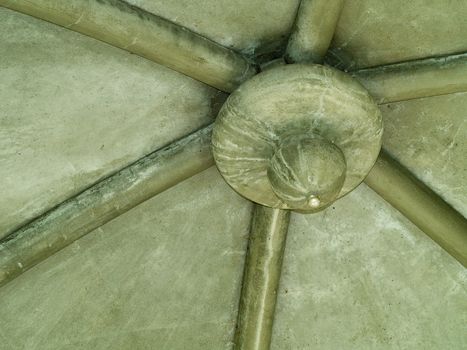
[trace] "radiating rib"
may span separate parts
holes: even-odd
[[[467,91],[467,53],[455,55],[440,58],[433,58],[388,65],[374,68],[363,69],[352,73],[369,91],[378,103],[384,103],[401,101],[425,97],[434,96],[458,92]]]
[[[153,196],[206,169],[214,164],[210,147],[212,126],[208,126],[141,159],[111,176],[94,185],[75,197],[71,198],[12,234],[0,242],[0,285],[2,285],[74,241]]]
[[[382,151],[375,165],[365,180],[366,184],[370,187],[404,215],[444,249],[467,268],[467,220],[430,189],[412,175],[386,153]]]
[[[289,40],[286,52],[286,58],[287,62],[292,63],[311,62],[318,63],[322,62],[331,42],[344,2],[343,0],[302,0],[299,9],[294,29]]]
[[[24,0],[0,0],[0,5],[62,26],[100,40],[158,63],[226,92],[231,92],[241,83],[256,73],[256,69],[241,55],[171,22],[147,12],[120,0],[36,0],[32,1]]]
[[[285,210],[268,208],[257,204],[254,209],[250,233],[249,245],[245,265],[237,326],[234,342],[234,350],[268,350],[270,345],[278,286],[281,273],[282,262],[290,216],[290,212]]]

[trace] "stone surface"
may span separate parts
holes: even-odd
[[[467,53],[444,57],[430,58],[364,69],[351,73],[355,78],[361,82],[363,86],[367,89],[378,104],[404,101],[419,98],[423,98],[467,91]]]
[[[381,106],[385,128],[383,139],[383,145],[390,154],[462,214],[467,217],[467,124],[467,92],[389,104]]]
[[[0,8],[0,39],[2,50],[0,57],[0,99],[2,103],[0,116],[0,238],[39,214],[83,190],[91,184],[170,142],[208,123],[212,117],[210,99],[215,97],[215,91],[189,78],[143,59],[84,36],[34,18]]]
[[[327,52],[332,39],[344,4],[344,0],[301,0],[299,9],[293,30],[289,38],[286,51],[286,58],[288,62],[317,63],[321,63]]]
[[[368,93],[357,81],[346,74],[325,66],[310,64],[295,64],[271,68],[246,82],[230,96],[220,111],[213,130],[213,152],[216,163],[226,181],[243,196],[257,203],[275,208],[301,210],[311,212],[323,209],[335,199],[335,195],[331,196],[329,186],[316,185],[314,178],[302,181],[301,177],[309,162],[306,156],[298,162],[293,162],[290,153],[284,162],[280,162],[281,169],[274,169],[275,162],[271,161],[286,139],[311,138],[320,137],[337,146],[345,158],[345,178],[337,190],[338,198],[343,196],[360,184],[373,165],[380,151],[382,132],[381,112]],[[278,196],[271,186],[269,171],[282,170],[280,177],[286,177],[291,190],[289,194],[290,200],[284,201],[284,196]],[[316,206],[304,198],[317,197],[323,195],[322,203]],[[333,168],[329,166],[327,176],[331,177],[337,175]],[[322,145],[316,148],[315,154],[324,150]],[[309,178],[316,175],[317,171],[308,174]],[[300,194],[295,193],[295,188],[301,188]],[[325,157],[332,162],[329,152]]]
[[[467,30],[467,3],[463,0],[433,0],[428,2],[424,0],[414,0],[410,1],[400,0],[385,1],[377,0],[353,0],[346,1],[340,17],[331,49],[334,56],[332,61],[340,62],[342,67],[353,68],[360,68],[441,55],[452,54],[467,51],[467,42],[464,37]]]
[[[85,235],[156,195],[214,165],[214,161],[211,150],[211,142],[212,124],[211,124],[144,157],[53,208],[45,214],[25,225],[7,237],[5,241],[0,242],[0,286],[6,283],[53,254]]]
[[[271,188],[278,197],[291,208],[297,209],[308,208],[323,208],[335,201],[340,193],[346,177],[346,161],[343,152],[333,143],[323,138],[317,137],[311,137],[307,135],[302,137],[293,136],[282,141],[270,161],[267,173]]]
[[[207,172],[143,204],[77,242],[0,289],[0,349],[144,349],[231,349],[250,206],[226,187],[219,177]],[[0,119],[0,233],[26,221],[106,175],[210,120],[209,113],[213,91],[180,75],[139,58],[80,35],[0,8],[0,97],[2,104]],[[364,186],[318,215],[293,215],[279,298],[273,349],[462,349],[467,343],[465,330],[467,303],[467,276],[464,268]],[[446,1],[358,0],[347,2],[334,45],[340,58],[354,68],[466,51],[466,3],[461,0]],[[382,106],[386,127],[384,144],[391,154],[467,216],[465,204],[465,94],[457,94]],[[287,37],[299,1],[225,1],[187,1],[133,0],[129,1],[235,49],[254,55],[274,48]]]
[[[25,14],[53,23],[96,39],[165,66],[223,91],[229,92],[235,89],[241,83],[256,73],[257,69],[243,56],[167,20],[119,0],[101,0],[97,1],[81,0],[37,0],[33,2],[26,0],[0,0],[0,5]]]
[[[310,215],[293,214],[291,219],[277,303],[271,350],[296,349],[359,349],[463,349],[467,341],[465,327],[467,320],[467,270],[366,186],[362,186],[321,213]]]
[[[225,46],[242,52],[248,55],[258,55],[276,50],[281,50],[286,43],[294,21],[300,1],[296,0],[236,0],[234,6],[231,0],[201,0],[197,1],[187,0],[168,1],[164,0],[128,0],[126,1],[190,29],[208,38]]]
[[[0,289],[0,343],[4,349],[48,349],[158,349],[162,350],[195,349],[230,349],[236,320],[242,271],[250,218],[251,204],[240,197],[225,184],[214,167],[144,203],[72,244]]]
[[[291,212],[286,210],[274,209],[259,205],[255,205],[252,215],[247,253],[245,260],[245,267],[242,282],[242,291],[239,305],[238,318],[234,341],[234,350],[269,350],[279,282],[282,269],[282,263]]]

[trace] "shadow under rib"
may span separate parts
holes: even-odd
[[[278,286],[280,278],[283,258],[290,215],[290,211],[269,208],[256,204],[254,208],[250,232],[249,244],[246,259],[236,332],[234,342],[234,350],[268,350],[270,346]]]
[[[409,171],[389,156],[386,152],[382,151],[370,173],[365,180],[366,184],[411,221],[463,265],[467,268],[467,220],[435,193],[412,175]]]
[[[293,31],[289,39],[286,54],[286,60],[290,63],[301,63],[308,62],[321,63],[328,49],[334,34],[339,17],[345,0],[302,0],[299,9]]]
[[[361,82],[379,104],[402,101],[413,99],[467,91],[467,53],[438,58],[433,58],[406,62],[373,68],[364,69],[351,73],[355,78]]]
[[[230,92],[250,77],[256,74],[256,69],[241,55],[191,31],[121,0],[5,0],[0,0],[1,6],[45,20],[102,41],[168,67],[223,91]]]
[[[212,166],[214,162],[210,148],[212,124],[167,146],[150,154],[89,188],[80,194],[66,201],[10,235],[0,242],[0,286],[6,283],[48,257],[86,234],[157,194],[198,173]]]

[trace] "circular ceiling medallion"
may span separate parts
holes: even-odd
[[[269,207],[310,212],[322,210],[334,201],[348,193],[361,183],[375,162],[380,150],[383,126],[380,110],[366,90],[350,76],[333,68],[311,64],[295,64],[272,68],[250,79],[231,94],[220,111],[214,127],[212,140],[213,152],[217,166],[225,180],[239,193],[250,200]]]

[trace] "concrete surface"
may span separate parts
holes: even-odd
[[[162,148],[142,158],[103,180],[96,183],[77,195],[56,206],[45,214],[25,225],[0,242],[0,287],[27,270],[87,234],[158,194],[195,175],[215,165],[211,150],[211,124]]]
[[[223,176],[232,187],[245,197],[257,203],[275,208],[299,210],[310,212],[321,210],[359,185],[371,169],[379,154],[383,130],[381,112],[368,93],[357,81],[341,71],[320,65],[295,64],[275,67],[255,76],[230,95],[220,111],[215,123],[212,140],[215,161]],[[313,144],[299,140],[323,139]],[[293,155],[293,148],[307,151]]]
[[[222,46],[167,20],[119,0],[70,0],[66,1],[58,0],[37,0],[33,2],[26,0],[0,0],[0,5],[5,7],[63,27],[83,34],[157,63],[186,75],[194,79],[226,92],[232,91],[248,78],[256,74],[257,69],[242,55]]]
[[[160,350],[191,349],[230,349],[236,320],[242,272],[251,212],[251,204],[239,196],[225,184],[215,168],[210,169],[151,199],[72,244],[0,289],[0,344],[9,350],[70,349],[156,349]]]
[[[363,86],[367,89],[378,104],[389,103],[449,94],[467,91],[467,52],[462,54],[440,57],[423,59],[387,65],[359,70],[352,73],[355,78],[361,82]]]
[[[467,30],[467,3],[463,0],[414,0],[410,1],[400,0],[383,1],[379,0],[354,0],[346,1],[338,24],[332,48],[333,53],[341,59],[344,67],[359,68],[434,56],[463,52],[467,52],[467,42],[464,37]]]
[[[285,46],[293,25],[300,0],[236,0],[233,7],[232,0],[202,0],[198,1],[186,0],[169,1],[161,0],[127,0],[127,2],[170,20],[225,46],[242,52],[248,55],[257,55],[275,50]]]
[[[389,104],[380,106],[383,114],[384,125],[383,146],[395,158],[463,215],[467,217],[467,109],[467,93],[453,94]]]
[[[0,238],[39,214],[83,190],[91,184],[147,154],[211,121],[211,100],[217,92],[193,80],[166,68],[84,36],[31,17],[0,8],[0,40],[2,53],[0,57],[0,100],[3,104],[0,113]]]
[[[229,188],[213,168],[144,203],[69,246],[0,289],[0,348],[13,349],[230,349],[233,335],[251,206]],[[214,91],[175,72],[76,33],[0,8],[0,102],[0,236],[136,159],[209,122]],[[293,215],[287,245],[271,349],[463,349],[467,343],[467,270],[364,185],[318,215]],[[466,51],[467,5],[463,0],[404,1],[348,0],[337,29],[334,52],[342,57],[354,57],[353,68]],[[391,154],[466,216],[465,129],[466,94],[455,94],[382,106],[386,129],[384,144]],[[131,0],[130,2],[183,25],[222,44],[252,55],[275,48],[287,38],[299,1],[237,1],[234,7],[228,0],[195,2],[189,1]]]
[[[373,167],[364,182],[370,188],[435,242],[454,258],[467,268],[467,219],[409,171],[405,167],[395,160],[383,149]]]
[[[458,350],[465,349],[467,338],[465,327],[467,323],[467,270],[366,186],[362,186],[321,213],[310,215],[294,214],[291,219],[276,310],[276,317],[271,350],[352,349],[447,349]]]
[[[278,287],[282,270],[282,264],[291,212],[286,210],[275,209],[255,204],[252,214],[247,252],[245,259],[245,267],[242,281],[242,285],[233,350],[269,350],[272,333]]]
[[[290,63],[305,63],[309,62],[318,63],[322,62],[328,50],[335,33],[337,23],[344,4],[344,0],[301,0],[298,12],[292,32],[287,43],[286,55],[286,61]]]

